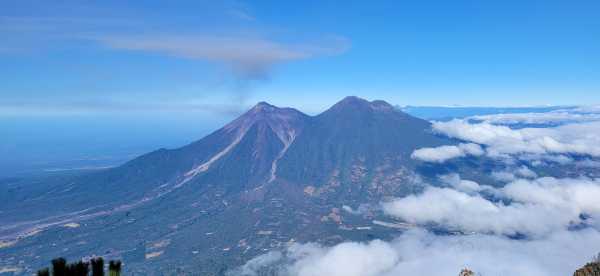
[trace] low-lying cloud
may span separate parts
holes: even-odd
[[[352,275],[373,276],[412,275],[457,275],[461,269],[468,268],[482,275],[508,275],[549,276],[570,275],[600,251],[600,225],[596,220],[600,213],[600,181],[592,179],[554,178],[517,179],[503,187],[498,188],[463,179],[458,174],[442,175],[441,180],[447,187],[427,187],[423,193],[393,200],[382,204],[383,211],[393,217],[416,224],[416,228],[404,232],[392,241],[345,242],[332,247],[327,247],[312,243],[298,244],[257,257],[238,269],[230,271],[230,275],[243,275],[316,276],[320,275],[343,276]],[[451,231],[456,230],[458,234],[438,235],[421,228],[434,224]],[[491,201],[484,194],[490,191],[496,199]],[[521,175],[534,176],[521,167]]]
[[[513,129],[506,126],[494,125],[487,123],[477,123],[473,124],[463,120],[455,120],[448,122],[437,122],[433,124],[433,129],[438,132],[446,135],[450,137],[485,145],[489,156],[500,156],[508,154],[574,154],[589,155],[597,157],[600,156],[600,148],[596,146],[600,143],[600,122],[571,124],[552,128],[535,128]]]
[[[323,247],[316,244],[296,244],[283,251],[275,251],[256,258],[229,274],[249,276],[268,275],[291,276],[353,276],[440,275],[457,275],[461,269],[467,267],[483,275],[569,276],[579,267],[597,253],[600,243],[600,233],[593,229],[556,232],[542,239],[516,240],[504,237],[479,234],[452,236],[439,236],[421,229],[414,229],[406,232],[393,241],[387,242],[377,240],[366,243],[347,242],[331,247]],[[272,274],[264,274],[267,270]]]
[[[526,166],[520,166],[522,167],[514,168],[509,171],[510,170],[497,171],[493,171],[491,175],[493,179],[503,182],[511,182],[516,180],[520,178],[535,178],[539,175]]]
[[[448,145],[432,148],[423,148],[415,150],[412,154],[411,158],[427,162],[434,162],[441,163],[454,158],[464,157],[469,155],[476,156],[480,156],[485,153],[483,149],[477,144],[471,143],[462,143],[455,146],[453,145]]]
[[[435,132],[453,138],[480,145],[485,152],[486,156],[497,159],[517,159],[530,162],[538,162],[545,161],[563,164],[574,162],[571,155],[586,156],[594,158],[600,157],[600,148],[596,146],[600,143],[600,108],[592,106],[565,109],[542,113],[497,114],[491,115],[474,116],[463,119],[456,119],[444,122],[433,122],[432,127]],[[469,153],[460,149],[461,146],[448,145],[439,147],[417,149],[413,154],[413,158],[426,162],[442,163],[450,159],[469,155]],[[480,156],[485,154],[471,154],[476,156]]]
[[[600,121],[600,107],[596,106],[590,106],[588,107],[574,107],[566,109],[561,109],[547,112],[529,113],[510,113],[502,114],[480,115],[469,117],[470,120],[488,123],[498,125],[554,125],[552,126],[576,123]]]
[[[600,157],[600,131],[600,122],[577,123],[548,128],[531,128],[513,129],[507,126],[484,123],[472,123],[467,120],[460,120],[456,119],[448,122],[433,122],[433,130],[446,136],[470,142],[466,145],[478,144],[484,147],[486,156],[499,159],[515,157],[522,160],[529,161],[544,160],[559,163],[568,163],[573,161],[568,155],[574,155],[594,157]],[[470,155],[479,156],[483,155],[483,151],[466,151],[461,144],[457,146],[450,145],[433,148],[425,148],[414,150],[412,157],[421,161],[442,163],[450,159]],[[469,147],[476,149],[475,145]]]
[[[598,181],[582,179],[559,179],[548,177],[532,180],[520,179],[498,189],[488,186],[484,186],[490,190],[494,190],[505,201],[491,201],[478,194],[448,188],[428,187],[423,193],[394,200],[383,204],[383,211],[390,215],[409,222],[421,225],[434,224],[461,231],[509,235],[524,234],[528,236],[542,236],[554,232],[568,229],[573,226],[583,224],[596,224],[595,218],[600,215],[600,185]],[[472,183],[468,186],[471,192],[483,189]],[[581,219],[584,215],[592,218]]]

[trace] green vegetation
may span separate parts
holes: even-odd
[[[96,258],[91,260],[92,271],[92,275],[95,276],[104,276],[104,262],[102,258]]]
[[[68,264],[65,258],[57,258],[51,261],[52,265],[52,276],[103,276],[105,275],[104,270],[104,261],[101,257],[92,259],[90,262],[79,261]],[[122,264],[121,261],[117,261],[111,260],[109,263],[109,276],[120,276]],[[45,268],[37,271],[37,276],[50,276],[50,269]],[[90,263],[91,265],[91,275],[90,274]]]
[[[113,261],[111,260],[109,264],[109,276],[120,276],[121,270],[121,262],[119,261]]]
[[[37,275],[40,276],[50,276],[50,273],[48,268],[43,268],[45,269],[38,270]]]
[[[53,276],[66,275],[67,273],[67,264],[66,259],[62,258],[58,258],[53,260],[52,261],[52,274]]]

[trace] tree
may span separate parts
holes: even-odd
[[[66,270],[65,275],[68,276],[77,276],[76,271],[76,265],[75,263],[71,263],[66,265]]]
[[[52,276],[89,276],[91,270],[92,276],[105,276],[104,267],[104,260],[100,257],[92,259],[89,262],[79,261],[71,263],[67,263],[66,259],[61,257],[52,260]],[[122,261],[117,261],[111,260],[109,263],[109,276],[121,276]],[[50,276],[50,272],[48,268],[45,268],[38,271],[37,276]]]
[[[87,262],[80,261],[74,264],[74,271],[76,276],[88,276],[89,272],[89,263]]]
[[[50,273],[48,268],[43,268],[45,269],[38,270],[37,275],[38,276],[50,276]]]
[[[92,272],[92,276],[104,276],[104,263],[103,258],[99,257],[91,260]]]
[[[112,261],[112,259],[109,263],[109,276],[120,276],[121,272],[121,261]]]
[[[52,275],[55,276],[67,276],[67,264],[66,259],[62,258],[57,258],[52,260]]]

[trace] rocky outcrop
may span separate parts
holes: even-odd
[[[472,271],[468,269],[464,269],[460,272],[459,276],[475,276],[475,273]]]
[[[583,267],[577,270],[574,274],[574,276],[600,276],[600,262],[592,262],[587,264]]]

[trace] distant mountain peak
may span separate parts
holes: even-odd
[[[231,132],[235,132],[237,137],[235,140],[238,141],[253,127],[259,125],[266,126],[272,130],[287,147],[295,137],[301,131],[308,116],[295,109],[286,107],[282,108],[272,105],[266,102],[260,102],[241,116],[224,127],[224,130]]]
[[[371,102],[371,106],[375,109],[382,110],[395,110],[394,106],[393,106],[387,102],[382,100],[375,100]]]
[[[262,102],[258,102],[251,110],[257,112],[261,112],[265,111],[270,112],[268,111],[273,111],[279,108],[264,101],[260,101]]]
[[[355,96],[347,96],[337,103],[339,104],[368,104],[369,102],[368,100]]]
[[[346,110],[351,112],[364,111],[395,111],[395,108],[390,104],[382,100],[369,101],[365,99],[355,96],[348,96],[343,99],[330,108],[331,111],[339,111]]]

